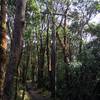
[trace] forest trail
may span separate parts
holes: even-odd
[[[52,100],[49,98],[51,97],[47,95],[45,96],[42,95],[38,92],[40,91],[33,88],[31,87],[33,86],[29,86],[27,90],[27,91],[29,95],[31,100]]]
[[[29,90],[28,92],[31,98],[31,100],[50,100],[50,97],[39,95],[41,94],[35,93],[37,92],[33,90]]]

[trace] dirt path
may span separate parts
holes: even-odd
[[[50,100],[50,97],[43,96],[39,94],[36,93],[36,91],[30,90],[28,92],[31,98],[31,100]]]
[[[33,86],[28,86],[27,91],[31,98],[31,100],[51,100],[50,97],[51,96],[42,96],[42,95],[38,93],[38,91],[33,88],[31,87]]]

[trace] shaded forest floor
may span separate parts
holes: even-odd
[[[37,90],[29,90],[28,92],[31,100],[51,100],[50,97],[41,95],[42,94],[39,94]]]
[[[17,99],[15,100],[55,100],[54,98],[51,98],[51,92],[44,88],[37,88],[37,84],[34,84],[34,85],[30,82],[26,82],[25,89],[26,90],[22,89],[21,90],[21,85],[20,88],[17,94]],[[61,100],[60,99],[56,97],[56,100],[57,100]]]
[[[37,88],[30,86],[32,85],[27,85],[27,91],[30,97],[30,100],[52,100],[50,97],[50,93],[48,91],[44,91],[41,89],[35,89]]]

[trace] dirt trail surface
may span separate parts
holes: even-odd
[[[31,100],[50,100],[50,98],[45,96],[43,96],[39,94],[36,93],[36,91],[30,90],[28,92],[31,98]]]
[[[27,90],[27,91],[31,98],[31,100],[51,100],[50,97],[51,96],[43,96],[37,92],[39,91],[34,89],[34,87],[33,89],[31,85],[28,85]]]

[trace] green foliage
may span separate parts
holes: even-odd
[[[59,82],[63,81],[64,80],[65,68],[66,66],[64,62],[61,61],[63,60],[59,60],[59,62],[57,66],[58,68],[58,74],[59,72],[58,76],[58,80]],[[62,83],[60,83],[60,84],[61,84]]]
[[[84,67],[85,66],[88,70],[90,70],[94,73],[98,73],[100,69],[99,67],[100,65],[99,61],[100,57],[99,53],[100,55],[100,47],[97,45],[100,45],[99,40],[97,39],[93,41],[86,45],[86,49],[82,52],[80,56],[81,56],[81,59],[80,59]],[[89,68],[90,69],[88,69],[88,68]]]
[[[39,13],[39,8],[35,0],[28,0],[27,4],[28,8],[30,11],[34,11],[34,13]]]
[[[24,34],[24,38],[25,40],[29,40],[31,36],[32,31],[31,30],[30,28],[29,30],[27,30]]]
[[[100,37],[100,24],[94,25],[96,24],[90,24],[88,28],[87,27],[86,32],[92,33],[91,34],[96,36],[99,37]]]
[[[100,4],[97,4],[96,7],[97,10],[100,10]]]

